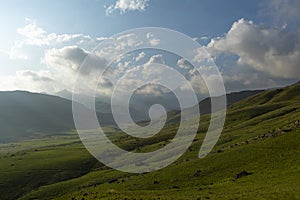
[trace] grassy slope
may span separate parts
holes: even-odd
[[[29,139],[33,139],[42,138],[63,133],[63,132],[75,130],[75,126],[73,118],[72,107],[72,101],[59,97],[45,94],[33,93],[22,91],[0,91],[0,144],[4,143],[21,141]],[[112,124],[112,118],[111,114],[96,112],[102,124]],[[82,105],[78,104],[80,109],[88,109]]]
[[[2,149],[0,161],[0,187],[1,199],[14,199],[23,195],[34,188],[44,185],[46,185],[80,176],[88,172],[96,163],[96,162],[83,147],[76,137],[63,137],[59,136],[52,140],[48,138],[44,140],[30,141],[25,142],[19,145],[15,143],[8,146],[1,145]]]
[[[213,152],[203,159],[197,159],[198,153],[209,118],[207,115],[202,118],[201,127],[195,141],[188,151],[175,163],[161,170],[145,174],[131,174],[120,172],[96,165],[93,158],[85,151],[79,143],[71,143],[64,146],[54,147],[42,147],[43,151],[31,151],[22,156],[21,151],[12,157],[2,153],[0,169],[1,173],[1,194],[5,194],[12,199],[13,190],[9,186],[16,185],[24,194],[23,199],[69,199],[73,197],[77,199],[93,199],[97,198],[112,199],[159,199],[232,199],[236,198],[243,199],[300,199],[300,120],[300,83],[281,90],[268,91],[232,105],[228,112],[225,128],[219,141]],[[150,141],[141,143],[141,151],[150,151],[167,142],[163,141],[154,144]],[[122,145],[129,150],[134,147],[136,142],[134,138],[127,137],[122,139]],[[166,128],[160,137],[171,138],[174,125]],[[235,175],[244,170],[254,173],[236,180]],[[20,175],[14,168],[19,165]],[[50,174],[45,168],[49,170],[56,169]],[[2,189],[5,184],[8,192]],[[82,176],[88,169],[90,172]],[[118,180],[110,184],[112,179]],[[11,166],[12,161],[16,166]],[[69,178],[80,176],[72,179]]]
[[[72,115],[72,105],[70,101],[62,98],[49,95],[19,91],[15,91],[13,92],[0,92],[0,142],[14,141],[27,139],[30,138],[35,138],[56,132],[60,132],[74,130],[75,128]],[[41,132],[38,134],[35,132]]]

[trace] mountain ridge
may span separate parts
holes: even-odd
[[[0,92],[0,110],[2,111],[0,114],[0,141],[4,142],[22,138],[27,138],[27,136],[34,137],[36,132],[47,134],[61,132],[66,132],[74,130],[75,128],[72,111],[72,102],[65,98],[47,94],[35,93],[17,90],[18,91],[4,91]],[[115,123],[112,114],[106,111],[102,113],[97,109],[97,116],[101,125],[114,125]],[[232,94],[229,94],[229,98],[234,100],[246,97],[253,94],[261,92],[262,91],[243,91]],[[131,108],[132,115],[137,123],[137,119],[141,118],[141,121],[148,121],[141,117],[139,110],[135,111],[134,108]],[[207,104],[207,98],[199,103],[202,114],[209,104]],[[171,111],[176,114],[176,120],[179,120],[177,115],[181,112],[175,111]],[[237,99],[238,94],[242,94]],[[103,106],[108,106],[108,103]]]

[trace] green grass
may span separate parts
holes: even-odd
[[[15,199],[15,198],[23,195],[29,191],[40,186],[50,184],[61,181],[80,176],[88,172],[91,168],[95,166],[96,162],[85,149],[75,136],[67,138],[65,137],[60,138],[56,137],[55,141],[50,139],[27,141],[23,143],[19,143],[9,144],[2,152],[0,160],[0,171],[1,199]]]
[[[1,157],[0,168],[0,191],[2,199],[14,199],[18,197],[22,199],[105,199],[300,199],[300,101],[299,84],[280,90],[268,91],[232,105],[228,110],[226,122],[222,135],[212,152],[205,158],[199,160],[198,155],[209,121],[209,116],[201,116],[200,128],[194,142],[186,153],[170,166],[155,172],[140,174],[133,174],[121,172],[103,166],[89,155],[77,138],[72,134],[41,140],[10,144],[6,146],[0,146]],[[177,128],[177,124],[172,122],[161,133],[147,140],[138,140],[133,137],[126,136],[111,128],[107,129],[111,134],[110,138],[118,145],[125,149],[135,151],[146,152],[152,151],[162,147],[174,136],[174,132]],[[235,180],[235,176],[244,170],[253,174]],[[118,140],[121,136],[122,140]]]
[[[109,169],[92,172],[79,178],[74,179],[47,186],[41,187],[37,190],[24,197],[24,199],[45,197],[44,198],[70,199],[72,197],[89,199],[93,199],[95,196],[109,199],[113,198],[122,199],[126,197],[130,199],[138,197],[144,199],[151,199],[155,198],[168,199],[198,199],[196,198],[227,199],[241,198],[248,199],[293,199],[300,198],[299,184],[300,186],[299,175],[300,170],[299,153],[300,128],[296,128],[295,131],[272,138],[262,139],[243,146],[238,146],[226,149],[221,153],[214,152],[204,159],[197,159],[197,148],[193,151],[187,153],[179,160],[174,164],[159,171],[140,175],[124,173]],[[243,170],[246,170],[253,173],[253,175],[234,180],[235,175]],[[108,183],[112,178],[117,178],[118,182]],[[158,185],[153,183],[158,181]]]

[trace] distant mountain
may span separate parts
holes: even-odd
[[[98,96],[100,97],[95,97],[95,109],[98,114],[101,119],[101,121],[100,122],[107,125],[108,124],[115,124],[112,114],[110,101],[109,97],[103,96]],[[135,99],[135,101],[130,105],[130,109],[131,117],[132,117],[134,121],[138,122],[139,121],[144,121],[149,120],[147,105],[146,101],[141,99]],[[55,94],[55,95],[68,100],[72,101],[72,92],[71,92],[67,90],[63,90],[56,93]],[[80,102],[88,108],[90,104],[91,106],[91,98],[83,94],[79,95],[82,102]],[[137,103],[139,102],[144,102],[142,103]]]
[[[246,107],[251,105],[252,106],[257,106],[262,105],[268,103],[278,103],[287,101],[291,101],[295,100],[298,101],[300,100],[299,95],[300,97],[300,82],[295,83],[295,84],[282,88],[275,89],[266,91],[241,101],[238,105],[231,106],[235,109]]]
[[[252,96],[255,95],[256,95],[264,91],[265,90],[255,90],[251,91],[243,91],[226,94],[227,103],[227,107],[228,107],[235,103]],[[211,113],[211,99],[212,98],[208,97],[199,102],[198,107],[199,105],[200,113],[201,114],[207,114]],[[180,121],[181,116],[181,112],[179,111],[172,111],[168,113],[168,122],[170,122],[172,123]],[[222,98],[224,97],[222,96],[218,97],[211,97],[213,98],[217,101],[222,99],[219,97],[223,97]]]
[[[249,91],[245,91],[235,92],[227,94],[226,95],[227,102],[227,106],[229,106],[233,104],[249,97],[260,93],[264,91],[265,90],[251,90]],[[211,98],[206,98],[199,103],[199,107],[201,114],[207,114],[211,113]],[[221,97],[212,97],[218,100]]]
[[[72,101],[72,97],[73,93],[65,89],[65,90],[60,91],[54,94],[55,96],[59,96],[59,97],[67,99],[71,101]],[[84,94],[77,94],[77,98],[78,97],[80,98],[82,102],[81,103],[85,105],[89,105],[91,102],[90,103],[91,97]],[[101,102],[106,103],[110,102],[110,98],[104,95],[99,96],[95,97],[96,102]]]
[[[0,92],[0,141],[7,140],[12,140],[18,138],[28,137],[32,133],[40,131],[45,133],[56,132],[60,132],[72,130],[75,128],[72,116],[72,105],[70,101],[59,97],[43,94],[33,93],[21,91],[15,91],[13,92]]]
[[[69,91],[65,89],[66,90],[62,90],[54,94],[56,96],[70,100],[72,100],[72,93]]]
[[[72,107],[72,101],[61,97],[44,94],[25,92],[27,91],[14,91],[12,92],[0,92],[0,142],[3,142],[21,140],[31,138],[42,137],[46,135],[51,135],[65,132],[75,130],[75,126],[73,118]],[[104,125],[114,124],[114,120],[110,114],[102,113],[97,113],[100,124]],[[88,108],[81,104],[83,110]]]
[[[33,93],[21,91],[15,91],[13,92],[0,92],[0,142],[19,140],[31,137],[36,137],[36,134],[52,134],[67,131],[74,130],[75,128],[72,111],[72,102],[65,98],[44,94]],[[97,116],[101,125],[114,125],[115,123],[110,108],[110,104],[105,102],[97,101],[96,106]],[[130,107],[131,116],[135,122],[145,121],[149,120],[148,111],[147,106],[136,107],[132,103]],[[246,91],[242,92],[227,94],[228,105],[253,95],[257,94],[262,91]],[[201,111],[201,113],[210,113],[210,99],[205,99],[199,103]],[[174,120],[178,120],[180,116],[180,112],[176,111],[171,111]],[[71,94],[67,91],[63,91],[59,94],[62,96],[65,95],[66,97]],[[166,104],[168,102],[161,100],[156,101]],[[85,107],[84,109],[89,109]]]
[[[137,94],[133,95],[130,101],[130,110],[131,116],[135,122],[146,121],[150,119],[148,113],[151,106],[155,104],[159,104],[163,106],[167,111],[177,110],[180,108],[177,100],[174,94],[170,92],[159,96],[153,95],[149,95]],[[96,96],[95,99],[95,108],[97,112],[104,114],[107,118],[112,119],[111,102],[110,96]],[[63,90],[53,94],[55,95],[72,101],[72,92],[67,90]],[[91,105],[91,98],[83,94],[79,95],[82,104],[88,107]],[[108,121],[105,119],[104,118],[105,123]],[[110,122],[114,120],[109,120]]]

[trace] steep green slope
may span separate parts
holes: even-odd
[[[264,91],[262,90],[255,90],[251,91],[245,91],[235,92],[227,94],[226,93],[227,106],[229,106],[233,104],[249,97],[260,93]],[[207,114],[211,113],[211,100],[210,98],[206,98],[199,103],[199,107],[201,114]],[[212,98],[221,99],[218,97],[214,97]]]
[[[233,109],[237,109],[250,106],[254,106],[263,105],[269,103],[276,103],[294,101],[299,101],[300,87],[300,82],[298,82],[294,84],[293,85],[278,89],[271,90],[264,92],[265,93],[255,95],[250,98],[245,99],[241,101],[237,104],[232,107]]]

